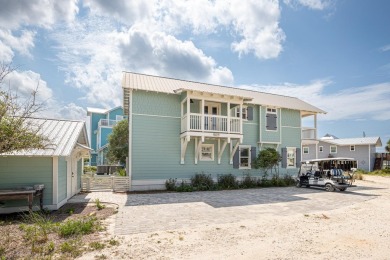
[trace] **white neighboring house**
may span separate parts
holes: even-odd
[[[313,143],[302,143],[302,160],[317,159],[333,157],[340,157],[355,158],[357,163],[357,168],[362,169],[368,171],[372,171],[374,167],[375,162],[376,148],[382,146],[382,143],[380,137],[371,137],[349,138],[338,138],[332,135],[328,134]]]

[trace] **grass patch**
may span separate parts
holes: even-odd
[[[69,255],[74,258],[79,256],[83,253],[82,252],[80,244],[80,240],[76,239],[72,240],[71,240],[63,242],[60,246],[60,251],[61,253]]]
[[[104,209],[106,206],[101,203],[99,199],[96,199],[95,201],[97,209],[100,210]]]
[[[93,241],[95,242],[91,242],[89,245],[89,247],[93,250],[101,250],[105,248],[105,244],[101,243],[97,241]]]
[[[58,234],[62,237],[68,237],[72,236],[89,234],[100,230],[102,228],[99,221],[94,217],[90,217],[88,218],[73,220],[68,220],[58,226]]]

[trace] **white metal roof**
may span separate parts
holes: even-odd
[[[87,113],[92,113],[105,114],[114,110],[118,108],[120,108],[123,106],[117,106],[117,107],[106,109],[99,108],[95,108],[87,107]]]
[[[377,147],[381,147],[382,145],[382,143],[380,137],[363,137],[359,138],[352,138],[328,139],[325,140],[323,138],[321,141],[333,144],[342,146],[345,145],[374,145]]]
[[[273,94],[251,90],[209,84],[183,80],[149,75],[141,74],[130,72],[123,72],[122,86],[125,90],[128,89],[141,90],[166,93],[175,94],[175,91],[180,89],[185,90],[191,90],[204,92],[208,92],[216,94],[229,95],[242,97],[246,99],[251,99],[248,103],[292,109],[316,113],[326,113],[326,112],[297,98],[286,96]],[[124,102],[126,110],[127,104]]]
[[[4,156],[42,156],[46,157],[59,156],[69,156],[77,143],[81,145],[82,149],[87,149],[85,147],[89,147],[88,139],[87,139],[85,123],[84,121],[76,121],[64,120],[50,119],[34,118],[30,118],[28,124],[33,128],[39,128],[39,134],[41,134],[49,139],[49,144],[46,149],[37,149],[21,150],[1,155]]]

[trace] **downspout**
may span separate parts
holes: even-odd
[[[128,126],[129,133],[128,148],[128,163],[127,168],[128,172],[129,184],[129,190],[131,190],[132,186],[132,89],[130,89],[129,92],[129,100],[128,105],[129,103],[128,119],[129,128]]]

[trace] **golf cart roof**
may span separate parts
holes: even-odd
[[[316,159],[306,160],[301,162],[302,164],[306,163],[307,164],[319,162],[334,161],[355,161],[355,159],[354,158],[340,157],[337,157],[333,158],[328,158]]]

